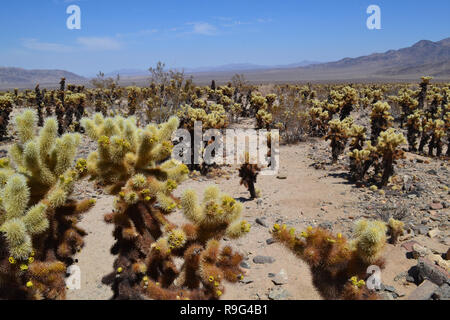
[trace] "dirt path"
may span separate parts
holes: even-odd
[[[75,264],[80,268],[81,274],[81,288],[78,290],[68,290],[67,295],[67,300],[104,300],[109,299],[112,295],[111,288],[101,283],[101,278],[112,271],[112,267],[114,258],[109,252],[114,240],[112,236],[113,226],[105,223],[103,219],[104,214],[111,212],[113,197],[109,196],[103,196],[89,212],[84,215],[83,219],[80,223],[80,227],[85,229],[89,234],[84,238],[85,248],[74,257],[79,261]]]

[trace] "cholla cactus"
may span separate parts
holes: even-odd
[[[328,133],[325,138],[325,140],[330,140],[330,145],[332,149],[332,158],[333,164],[337,162],[339,156],[344,152],[346,144],[348,140],[348,133],[349,127],[347,122],[338,120],[339,119],[335,119],[329,122],[329,129]]]
[[[255,185],[260,169],[257,164],[251,164],[249,158],[249,154],[247,151],[244,156],[244,161],[239,170],[240,184],[245,186],[249,190],[251,199],[255,199],[258,195],[255,189]],[[270,145],[268,150],[271,150]],[[268,140],[268,143],[272,140]]]
[[[144,173],[150,170],[154,169],[156,163],[170,156],[172,149],[170,138],[173,132],[178,126],[178,119],[172,118],[159,129],[154,125],[149,125],[143,130],[137,128],[135,117],[130,117],[126,119],[120,116],[104,118],[103,115],[96,113],[92,119],[85,118],[80,121],[85,130],[87,135],[98,143],[98,150],[90,154],[87,160],[87,167],[90,174],[104,184],[110,186],[111,191],[121,189],[128,179],[138,173]]]
[[[141,89],[137,87],[132,86],[126,88],[128,95],[128,115],[132,117],[135,113],[141,99]]]
[[[243,107],[241,103],[235,103],[231,106],[230,113],[231,111],[231,116],[233,121],[237,121],[240,116],[242,115],[243,111]]]
[[[344,86],[340,92],[332,91],[330,94],[335,103],[339,105],[341,109],[340,118],[341,121],[350,116],[353,109],[358,103],[359,97],[358,99],[358,94],[357,90],[349,86]]]
[[[47,118],[37,137],[36,135],[38,118],[35,111],[29,109],[13,118],[18,135],[19,141],[9,148],[9,154],[19,171],[27,177],[28,183],[31,187],[31,198],[32,202],[43,197],[51,188],[61,180],[63,175],[72,167],[80,140],[79,134],[68,134],[58,137],[58,126],[55,118]]]
[[[395,133],[395,129],[391,128],[381,133],[376,147],[377,148],[377,152],[380,156],[382,162],[383,172],[380,184],[384,186],[388,183],[389,177],[394,173],[394,169],[393,165],[396,160],[400,159],[404,156],[402,150],[397,148],[402,144],[403,144],[407,141],[401,133],[397,134]]]
[[[387,130],[391,125],[393,118],[390,113],[391,108],[388,103],[379,101],[373,105],[372,110],[370,115],[371,121],[371,140],[372,144],[375,144],[381,132]]]
[[[444,116],[445,125],[447,136],[447,152],[446,154],[449,158],[450,156],[450,102],[447,106],[449,111],[446,112]]]
[[[309,265],[313,278],[313,282],[321,295],[326,299],[373,299],[377,297],[358,281],[353,281],[362,291],[355,295],[350,295],[348,291],[348,282],[354,279],[363,279],[367,277],[366,271],[368,266],[373,265],[384,266],[384,262],[380,255],[386,239],[382,236],[383,228],[386,233],[386,228],[382,222],[364,221],[358,223],[355,232],[355,239],[350,242],[340,234],[334,235],[324,229],[308,227],[306,231],[299,233],[293,228],[288,229],[286,225],[275,224],[272,231],[274,238],[284,244]]]
[[[422,76],[421,79],[420,87],[421,89],[419,93],[418,94],[418,108],[422,110],[424,108],[424,104],[426,99],[428,86],[430,82],[433,78],[432,77],[428,77]]]
[[[356,125],[352,125],[348,131],[348,135],[351,139],[350,145],[350,149],[351,151],[358,150],[362,150],[363,148],[364,142],[366,138],[366,128],[362,126]]]
[[[206,109],[194,108],[187,105],[182,107],[177,114],[180,119],[180,126],[188,130],[191,136],[191,141],[194,141],[194,126],[197,121],[201,122],[203,130],[212,129],[222,129],[228,127],[228,116],[222,105],[218,104],[211,104]],[[192,145],[191,156],[191,163],[189,166],[189,170],[198,170],[205,175],[208,171],[211,165],[207,165],[206,163],[196,164],[195,158],[194,145]],[[207,146],[209,142],[204,142],[203,149]]]
[[[228,123],[228,118],[225,110],[222,105],[218,104],[212,104],[205,109],[197,108],[193,108],[189,106],[183,106],[177,114],[180,120],[180,126],[190,130],[194,130],[194,123],[198,121],[202,122],[203,129],[219,129],[227,127]]]
[[[43,95],[39,87],[39,84],[37,84],[35,88],[35,93],[37,110],[38,118],[38,126],[42,126],[43,124],[44,119],[43,118]]]
[[[409,151],[413,152],[417,151],[417,140],[419,135],[422,130],[422,119],[423,112],[420,110],[415,110],[413,114],[412,114],[407,117],[406,125],[407,129],[407,138],[409,146]]]
[[[411,90],[407,89],[401,91],[398,96],[394,96],[390,97],[391,100],[396,103],[400,106],[402,111],[400,121],[401,119],[401,123],[400,125],[402,128],[405,121],[406,121],[409,116],[415,112],[417,107],[418,107],[419,103],[416,99],[413,98],[414,92]]]
[[[257,112],[256,116],[257,126],[258,129],[265,129],[269,130],[273,122],[273,115],[265,110],[266,109],[261,109]]]
[[[371,145],[369,140],[363,150],[355,149],[348,153],[350,160],[350,175],[352,180],[360,184],[364,179],[364,177],[372,164],[373,164],[377,157],[376,148]]]
[[[388,227],[391,238],[390,240],[392,244],[396,244],[398,240],[399,236],[401,236],[404,232],[404,223],[401,221],[391,218],[390,218],[388,223]]]
[[[226,194],[220,194],[219,189],[212,185],[205,190],[203,200],[199,205],[195,192],[191,190],[185,192],[181,200],[181,204],[184,214],[196,227],[196,238],[200,243],[204,244],[211,239],[219,240],[225,235],[231,238],[237,238],[250,231],[250,226],[247,222],[240,219],[242,208],[242,204]]]
[[[423,131],[430,136],[430,140],[428,146],[428,155],[433,156],[434,149],[436,149],[436,155],[439,157],[442,153],[443,143],[442,139],[445,135],[445,122],[440,119],[433,120],[429,119],[424,126]]]
[[[56,119],[50,118],[45,121],[44,126],[40,131],[39,136],[35,137],[37,118],[36,111],[26,110],[15,118],[16,130],[19,136],[19,141],[9,149],[13,164],[6,158],[0,160],[1,197],[0,216],[0,237],[6,240],[0,242],[0,297],[18,299],[63,299],[65,295],[65,285],[64,281],[66,266],[72,263],[72,255],[82,248],[85,232],[76,226],[80,214],[88,210],[96,202],[91,200],[77,202],[69,198],[75,183],[84,172],[83,160],[78,160],[77,167],[73,168],[74,157],[78,141],[77,135],[68,135],[58,138]]]
[[[352,245],[354,246],[356,253],[361,260],[368,265],[378,264],[377,263],[380,259],[382,251],[385,246],[386,242],[386,236],[387,228],[385,223],[381,221],[370,221],[362,219],[362,220],[357,221],[354,232],[355,239]]]
[[[72,99],[75,106],[74,110],[75,116],[75,126],[74,130],[78,132],[80,132],[82,128],[81,129],[80,123],[81,119],[84,115],[85,111],[86,99],[87,101],[86,95],[82,93],[77,93],[72,95],[71,96],[71,100]]]
[[[0,138],[4,138],[6,136],[7,132],[7,127],[9,122],[10,114],[12,110],[13,100],[11,96],[9,95],[0,95]]]
[[[308,112],[310,120],[310,127],[311,133],[312,133],[318,136],[323,136],[326,132],[330,119],[331,119],[329,111],[325,111],[320,107],[314,107],[308,110]]]
[[[262,109],[267,109],[268,107],[266,98],[257,93],[252,93],[251,97],[250,106],[251,111],[251,115],[253,115],[257,114],[258,111]]]

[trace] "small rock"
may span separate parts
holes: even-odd
[[[282,285],[288,283],[288,277],[286,271],[283,269],[281,269],[280,272],[273,277],[272,282],[276,285]]]
[[[438,300],[450,300],[450,286],[447,282],[440,287],[440,288],[435,291],[432,297],[433,299]]]
[[[412,180],[410,176],[406,175],[404,175],[403,178],[403,189],[408,192],[412,190]]]
[[[413,248],[414,245],[419,243],[415,241],[409,241],[407,242],[402,244],[401,247],[405,249],[408,252],[412,252]]]
[[[429,205],[430,209],[435,210],[439,210],[443,209],[443,207],[442,203],[433,203]]]
[[[407,277],[408,276],[408,272],[404,271],[406,272],[403,272],[395,276],[394,281],[396,282],[402,279]]]
[[[381,300],[394,300],[393,294],[389,292],[384,291],[379,294]]]
[[[319,226],[320,228],[325,229],[331,230],[333,226],[333,222],[329,221],[325,221],[319,224]]]
[[[254,282],[254,280],[253,279],[248,277],[245,277],[241,280],[238,281],[244,284],[249,284]]]
[[[240,264],[241,267],[245,269],[250,269],[251,267],[246,261],[242,261]]]
[[[410,300],[429,300],[432,296],[435,291],[439,288],[437,285],[432,282],[428,280],[426,280],[409,295],[407,299]]]
[[[437,229],[433,229],[428,232],[428,236],[431,238],[434,238],[440,234],[440,230],[436,228]]]
[[[287,179],[287,176],[285,175],[279,174],[278,176],[277,174],[277,179],[283,180]]]
[[[449,282],[450,274],[443,268],[439,266],[427,259],[421,257],[418,260],[417,268],[418,270],[418,279],[420,284],[421,280],[427,279],[432,282],[439,286],[444,283]]]
[[[275,260],[273,257],[267,256],[257,256],[253,258],[253,262],[257,264],[270,264],[276,261]]]
[[[267,224],[265,222],[265,218],[256,218],[255,221],[256,223],[264,227],[267,227]]]
[[[418,226],[415,229],[416,232],[421,235],[426,235],[428,233],[429,229],[429,227],[422,225]]]
[[[429,254],[431,253],[428,249],[418,244],[414,244],[412,248],[412,254],[415,259],[417,259],[420,257],[425,257]]]
[[[270,245],[276,242],[273,238],[270,238],[266,240],[266,244],[269,245]]]
[[[268,296],[269,299],[272,300],[286,300],[290,295],[288,291],[280,287],[276,287],[271,289],[270,290]]]

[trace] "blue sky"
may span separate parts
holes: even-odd
[[[248,63],[268,65],[289,64],[304,60],[331,61],[409,46],[422,39],[437,41],[450,36],[450,0],[418,0],[315,0],[224,0],[131,0],[127,1],[97,0],[80,0],[76,1],[60,0],[17,0],[3,2],[0,14],[0,65],[33,68],[65,69],[83,75],[94,75],[100,70],[106,72],[127,68],[146,70],[161,60],[171,67],[188,67],[214,66],[233,63]],[[66,26],[66,8],[73,3],[81,8],[81,30],[69,30]],[[381,7],[381,30],[368,30],[366,26],[367,15],[366,10],[371,3]]]

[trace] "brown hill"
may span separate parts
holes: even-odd
[[[84,83],[87,79],[85,78],[70,72],[62,70],[28,70],[20,68],[8,67],[0,67],[0,88],[8,89],[15,88],[30,88],[39,83],[43,86],[52,86],[57,85],[62,77],[66,77],[67,83]]]

